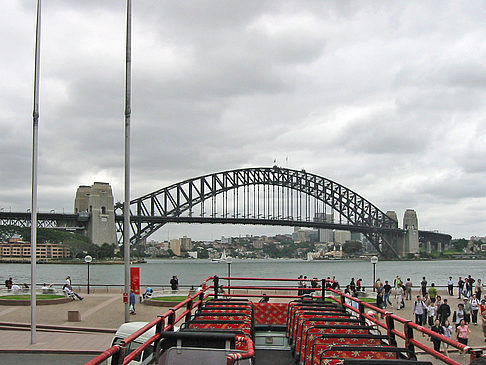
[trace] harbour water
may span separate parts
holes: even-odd
[[[342,284],[348,284],[351,278],[362,278],[365,286],[369,286],[372,281],[372,264],[368,261],[343,260],[329,261],[276,260],[233,260],[231,264],[231,277],[255,277],[296,278],[300,275],[305,275],[309,278],[315,277],[322,278],[335,275],[337,280]],[[443,261],[380,261],[376,266],[376,278],[393,281],[396,275],[400,275],[403,280],[410,277],[415,286],[419,283],[425,275],[429,284],[433,282],[437,285],[442,286],[446,285],[449,276],[453,276],[456,283],[458,276],[466,276],[470,274],[474,279],[481,278],[484,283],[486,260],[447,260]],[[228,272],[228,263],[214,263],[208,260],[149,260],[145,263],[137,264],[132,266],[140,267],[142,285],[168,285],[171,275],[177,275],[181,285],[199,285],[206,277],[215,275],[226,276]],[[38,264],[37,269],[38,283],[63,283],[66,276],[70,275],[75,285],[85,285],[87,281],[87,264],[81,264],[71,265],[67,264]],[[124,265],[113,265],[98,264],[90,266],[90,285],[122,285],[124,281]],[[30,264],[0,264],[1,279],[3,283],[6,278],[11,276],[16,283],[30,282]]]

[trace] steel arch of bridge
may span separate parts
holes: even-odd
[[[329,179],[311,173],[274,166],[274,167],[245,168],[213,173],[185,180],[132,200],[130,204],[132,243],[145,239],[168,222],[255,224],[326,227],[339,227],[344,230],[342,219],[352,231],[362,232],[381,254],[383,248],[391,255],[398,257],[393,241],[399,231],[397,221],[391,218],[369,201],[350,189]],[[123,205],[119,202],[115,208],[120,243],[123,230]],[[338,213],[340,222],[326,222],[316,217],[316,213],[325,213],[329,211]]]

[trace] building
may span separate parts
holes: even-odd
[[[31,254],[31,243],[21,241],[17,239],[10,239],[9,242],[0,243],[0,260],[5,261],[30,262]],[[70,258],[71,256],[69,247],[65,245],[53,243],[38,243],[36,246],[36,258],[39,260],[56,260]]]
[[[188,236],[183,236],[180,240],[181,245],[181,249],[184,251],[191,251],[193,247],[193,244],[191,238],[187,237]]]
[[[351,240],[351,232],[347,231],[337,230],[335,230],[334,235],[334,242],[336,243],[343,244],[346,242]]]
[[[114,201],[111,187],[108,183],[100,182],[96,182],[91,186],[79,186],[76,193],[74,208],[75,214],[89,213],[90,219],[87,228],[87,234],[93,243],[102,246],[104,243],[113,244],[117,243],[116,236],[115,224]]]
[[[324,229],[320,228],[319,230],[318,228],[318,241],[323,243],[328,242],[334,242],[334,233],[332,229]],[[333,214],[327,213],[316,213],[314,219],[315,222],[319,222],[334,223],[334,219]]]
[[[181,256],[181,243],[179,239],[171,239],[169,243],[169,249],[172,250],[173,253],[178,256]]]

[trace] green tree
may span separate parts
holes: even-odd
[[[352,255],[356,255],[360,253],[362,249],[362,243],[358,241],[346,241],[343,245],[342,249],[345,254]]]

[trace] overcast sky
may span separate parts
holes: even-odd
[[[248,1],[134,1],[133,8],[132,198],[137,197],[181,180],[213,172],[242,167],[271,166],[275,158],[281,166],[309,171],[339,182],[364,196],[384,211],[395,210],[401,223],[406,208],[417,210],[420,228],[450,233],[454,238],[485,234],[486,206],[486,42],[485,1]],[[40,211],[72,211],[76,186],[105,180],[113,186],[116,201],[123,200],[124,78],[125,1],[121,0],[43,0],[42,23],[38,197]],[[3,1],[0,17],[1,58],[0,65],[0,210],[25,211],[30,207],[33,71],[35,27],[35,0]],[[171,225],[159,234],[167,238],[187,234],[197,239],[216,238],[222,235],[286,232],[286,228]]]

